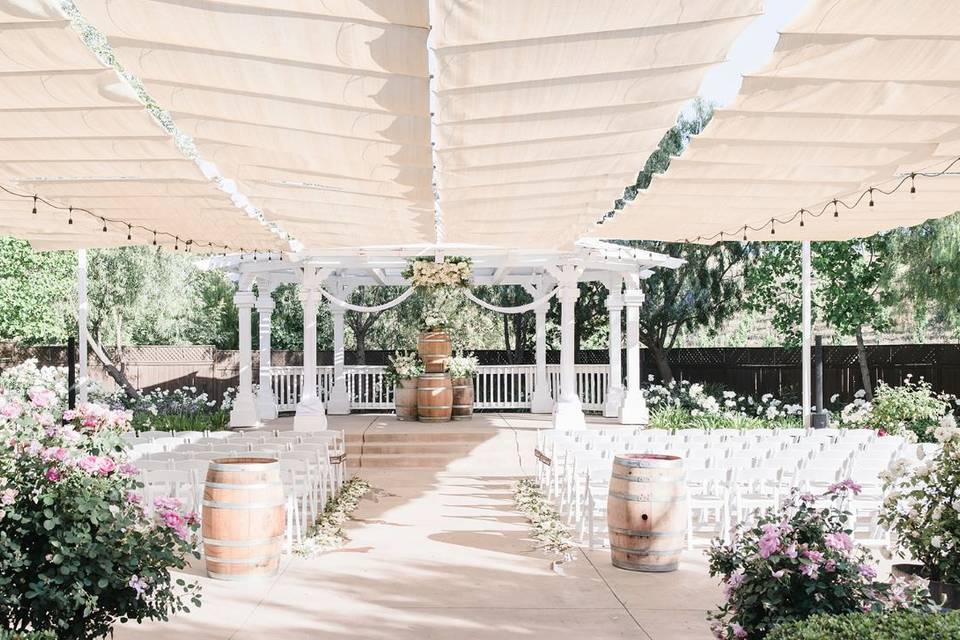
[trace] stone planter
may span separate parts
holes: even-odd
[[[395,390],[394,402],[398,421],[416,421],[418,418],[418,383],[417,378],[400,381]]]
[[[892,575],[899,578],[912,577],[918,577],[928,580],[928,587],[933,599],[947,609],[960,609],[960,585],[937,581],[929,580],[928,573],[922,565],[913,563],[900,563],[892,565]]]
[[[452,419],[456,421],[472,419],[474,403],[474,389],[473,380],[470,376],[465,378],[453,378],[451,381],[453,389],[453,400]]]

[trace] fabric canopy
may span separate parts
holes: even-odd
[[[180,151],[171,136],[147,112],[130,86],[89,51],[58,7],[59,3],[46,0],[0,1],[0,184],[7,191],[0,191],[0,233],[28,239],[41,250],[154,242],[154,235],[139,226],[158,231],[157,244],[185,248],[189,239],[195,251],[223,250],[222,246],[269,249],[281,247],[280,239],[256,219],[232,205],[230,197],[206,179],[199,166]],[[69,207],[90,208],[95,218],[78,211],[70,216]],[[63,209],[39,202],[33,215],[33,194]]]
[[[813,0],[782,34],[771,61],[759,72],[745,79],[739,95],[729,108],[718,111],[709,125],[650,187],[592,234],[606,238],[712,242],[725,238],[838,240],[853,238],[954,213],[960,208],[960,175],[910,179],[912,173],[960,173],[960,164],[952,164],[960,153],[960,3],[950,0],[931,0],[921,5],[890,0]],[[875,188],[872,208],[869,194],[851,208],[863,191]],[[897,193],[887,196],[880,193],[906,181]]]
[[[619,197],[677,117],[681,105],[696,94],[705,71],[724,59],[731,43],[761,7],[761,0],[658,1],[608,0],[553,2],[546,0],[334,0],[330,1],[230,0],[190,3],[168,0],[76,0],[84,17],[106,35],[118,57],[194,141],[200,154],[237,182],[240,191],[308,249],[394,244],[431,244],[438,240],[434,195],[439,197],[440,238],[446,242],[533,249],[569,247]]]

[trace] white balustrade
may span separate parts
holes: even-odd
[[[480,367],[475,378],[475,410],[530,409],[535,385],[536,365],[490,365]],[[352,410],[392,410],[394,389],[387,379],[383,366],[347,366],[345,369],[348,393]],[[609,375],[609,365],[575,365],[578,392],[585,411],[601,412],[603,408]],[[303,368],[297,367],[271,367],[271,384],[279,411],[291,411],[295,409],[303,387]],[[321,398],[325,401],[329,398],[333,384],[333,366],[317,366],[317,385]],[[547,365],[547,372],[553,397],[559,392],[559,365]]]

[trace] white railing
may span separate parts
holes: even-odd
[[[530,409],[535,382],[535,365],[480,366],[475,379],[475,409]],[[353,410],[393,410],[393,387],[386,379],[384,366],[347,366],[346,371],[348,396]],[[576,365],[577,388],[585,411],[602,411],[609,375],[609,365]],[[304,385],[302,367],[272,367],[271,372],[271,385],[280,411],[294,411]],[[333,384],[333,366],[319,366],[317,370],[317,383],[322,398],[327,401]],[[547,372],[551,393],[555,398],[559,391],[559,365],[547,365]]]

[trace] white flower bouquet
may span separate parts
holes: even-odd
[[[410,261],[407,268],[402,275],[409,280],[414,287],[431,288],[443,287],[456,288],[469,286],[471,274],[471,260],[463,257],[447,257],[441,262],[437,262],[432,258],[415,258]]]

